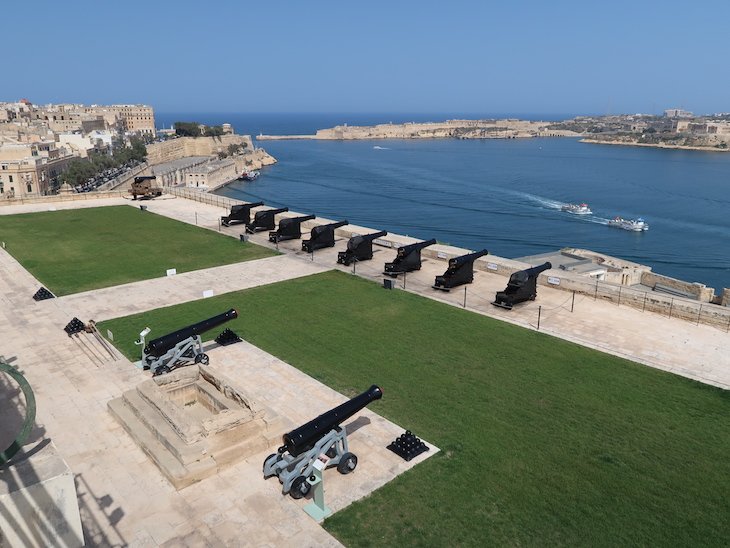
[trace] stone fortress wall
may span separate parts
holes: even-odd
[[[205,156],[215,156],[220,152],[227,152],[229,144],[246,145],[244,154],[234,157],[237,163],[250,169],[259,169],[263,166],[275,164],[276,160],[260,148],[255,148],[250,135],[236,135],[232,134],[218,137],[182,137],[152,144],[147,146],[147,163],[153,165],[168,162],[186,157]]]

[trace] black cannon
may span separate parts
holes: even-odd
[[[312,254],[315,250],[335,246],[335,231],[337,228],[350,224],[347,220],[313,227],[310,233],[310,239],[302,241],[302,250]]]
[[[396,277],[400,274],[421,269],[421,250],[436,243],[435,239],[425,241],[419,242],[403,246],[398,248],[396,256],[393,262],[385,263],[384,274],[392,277]]]
[[[134,343],[143,347],[142,356],[143,368],[152,370],[153,376],[169,372],[172,368],[191,362],[206,364],[210,361],[208,356],[203,353],[201,334],[239,316],[235,309],[231,309],[226,312],[188,326],[145,343],[145,338],[150,332],[150,328],[145,328],[140,334],[140,340]]]
[[[495,301],[491,304],[507,309],[512,309],[514,305],[529,300],[535,300],[537,295],[536,291],[537,281],[539,274],[553,267],[549,261],[544,264],[520,271],[515,272],[511,275],[505,290],[496,293]]]
[[[290,493],[295,500],[307,495],[311,487],[307,480],[312,473],[314,464],[320,455],[326,454],[329,459],[327,467],[336,466],[339,473],[346,474],[354,470],[357,464],[357,457],[348,451],[347,434],[341,423],[351,417],[370,403],[382,397],[382,390],[373,384],[368,390],[297,428],[283,435],[283,444],[275,454],[270,455],[265,459],[263,467],[264,479],[276,475],[282,484],[282,493]]]
[[[246,224],[245,230],[249,233],[253,233],[268,230],[274,230],[275,226],[275,215],[281,213],[289,211],[288,207],[273,209],[259,211],[255,213],[253,221]]]
[[[281,219],[277,230],[269,233],[269,241],[276,243],[280,241],[301,238],[301,223],[315,218],[315,215],[305,215],[307,216],[294,217]]]
[[[250,224],[250,211],[255,207],[263,206],[264,202],[254,202],[256,203],[239,204],[231,206],[231,210],[228,216],[222,216],[221,221],[224,226],[229,226],[232,224]]]
[[[349,266],[352,262],[359,261],[370,260],[373,256],[373,241],[388,234],[386,230],[370,234],[354,236],[348,240],[346,252],[338,252],[337,262]]]
[[[436,276],[433,288],[447,291],[452,288],[465,284],[473,282],[473,264],[475,260],[488,254],[488,250],[484,249],[483,250],[452,258],[448,262],[448,267],[444,274]]]

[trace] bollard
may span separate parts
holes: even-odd
[[[620,285],[618,295],[618,299],[617,306],[620,306],[621,294],[622,287]]]
[[[464,293],[463,308],[466,308],[467,290],[467,287],[464,287]]]
[[[540,328],[541,312],[541,304],[538,308],[538,315],[537,326],[537,330],[541,329]]]
[[[670,320],[672,316],[673,304],[673,298],[671,298],[669,314],[669,315]]]
[[[573,290],[572,295],[571,310],[571,314],[574,310],[575,294],[575,290]]]
[[[313,494],[313,501],[303,508],[305,512],[318,522],[320,522],[333,513],[332,510],[326,506],[324,498],[323,471],[326,465],[321,456],[313,465],[313,474],[306,480],[311,486]]]

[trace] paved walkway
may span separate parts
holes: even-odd
[[[203,291],[212,290],[216,295],[322,272],[329,269],[322,265],[298,260],[285,255],[183,273],[168,277],[142,281],[76,294],[41,302],[47,306],[60,306],[70,311],[84,321],[91,319],[99,321],[203,298]]]

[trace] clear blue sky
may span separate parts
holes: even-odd
[[[578,113],[657,112],[676,105],[697,112],[730,111],[727,28],[730,17],[730,1],[691,2],[657,1],[440,1],[257,1],[76,1],[61,3],[42,0],[27,5],[16,1],[3,6],[1,101],[26,97],[34,102],[149,103],[159,111],[230,112],[404,112]]]

